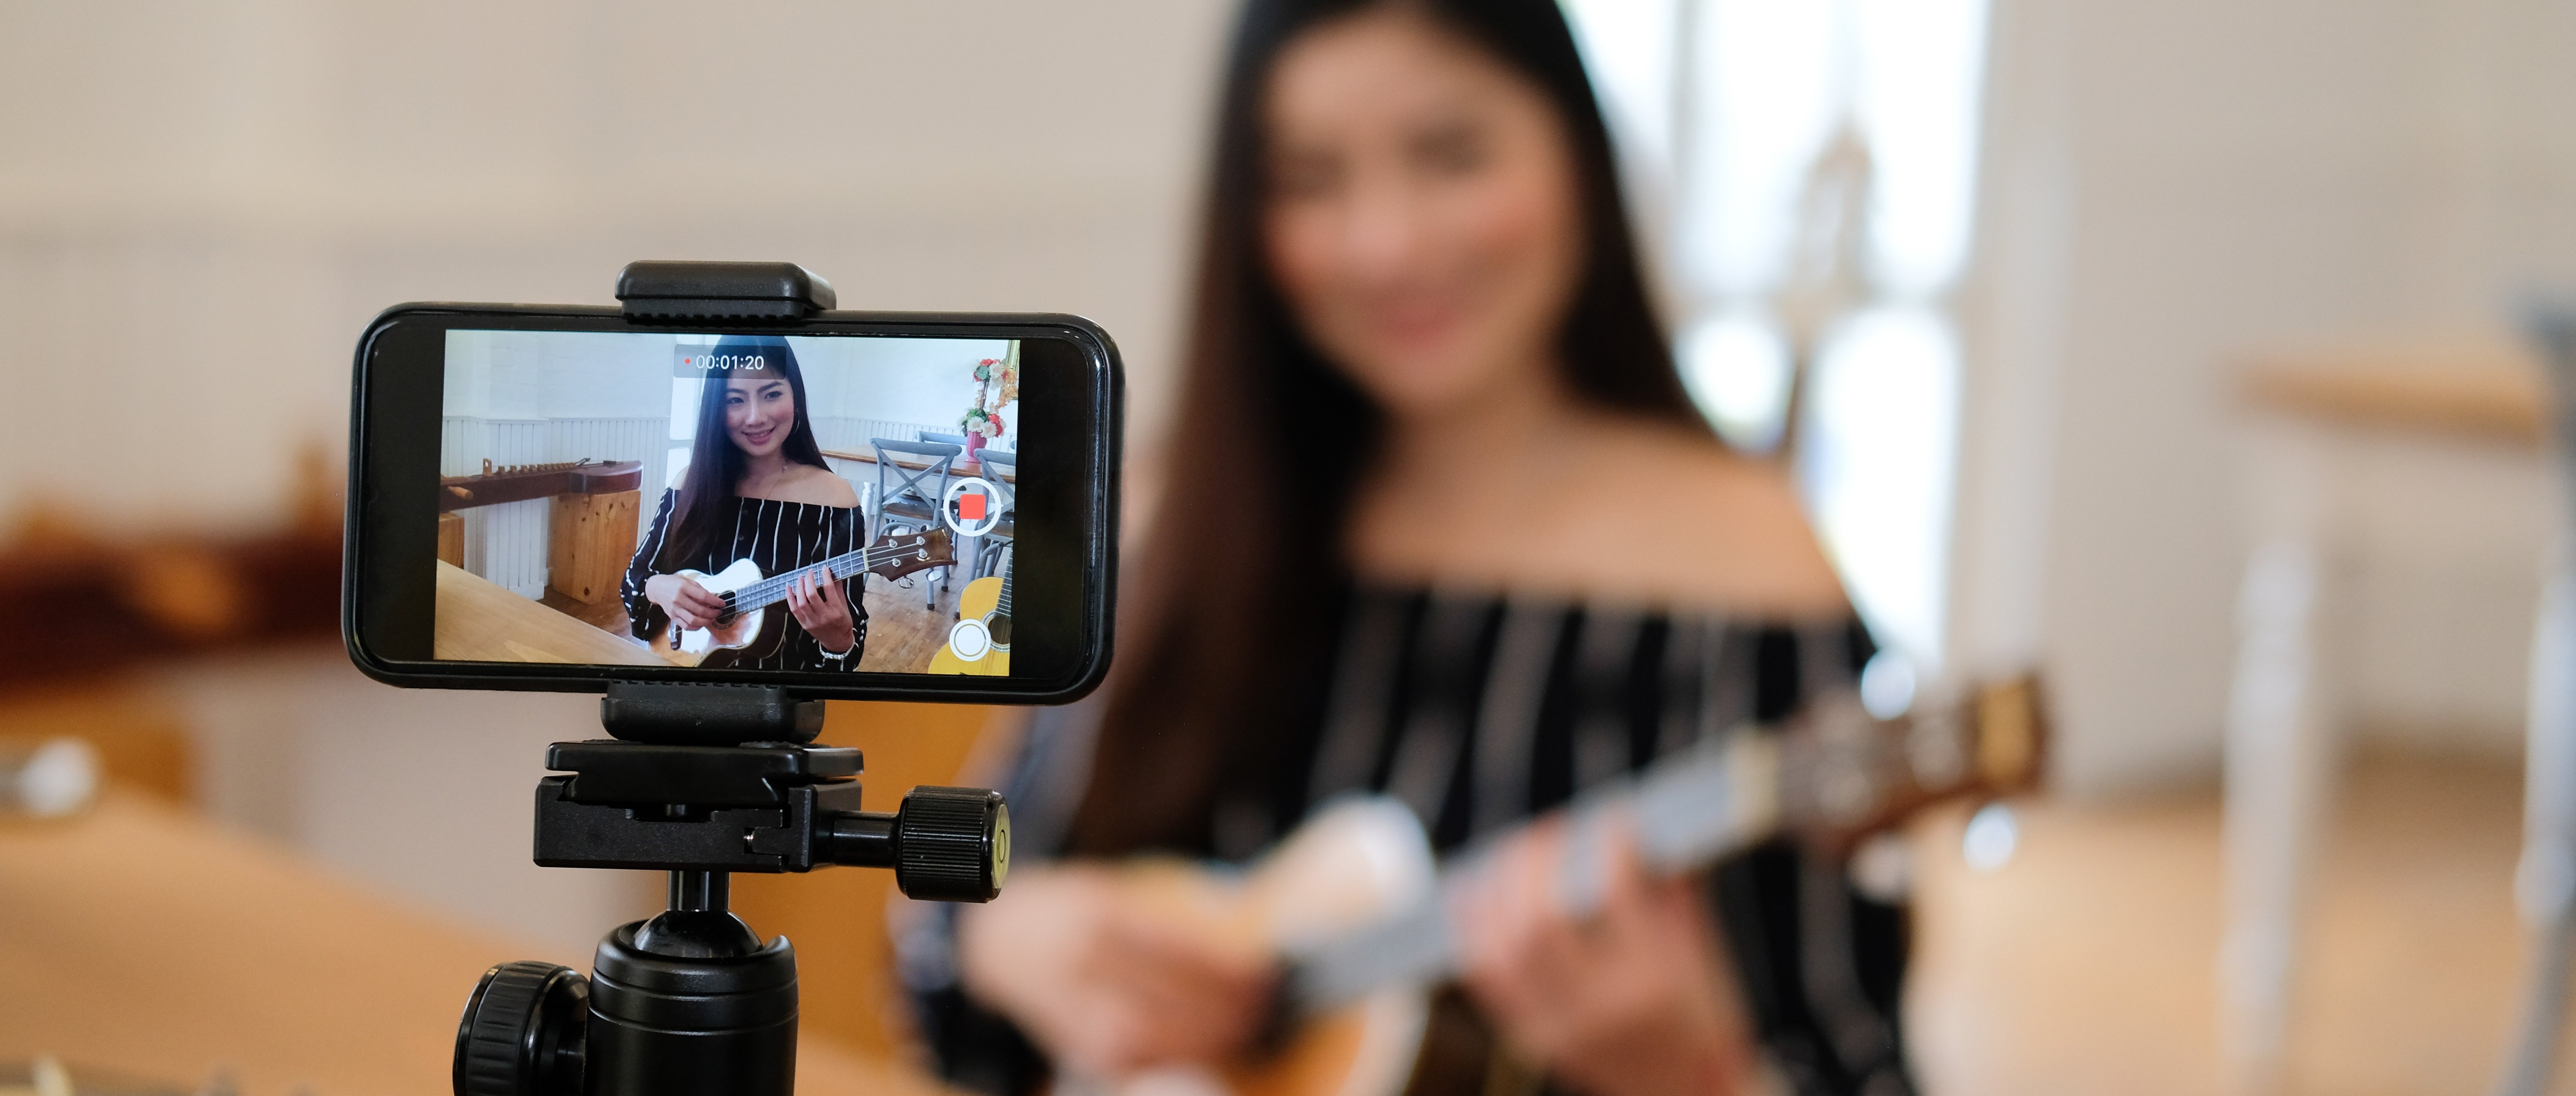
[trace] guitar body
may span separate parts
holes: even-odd
[[[655,655],[674,665],[718,669],[776,654],[783,646],[790,614],[783,603],[778,583],[768,583],[758,563],[743,557],[715,574],[686,569],[672,572],[738,604],[747,599],[735,596],[749,590],[749,606],[705,629],[682,629],[674,621],[649,644]],[[927,568],[952,565],[945,533],[887,536],[865,550],[828,561],[843,578],[862,572],[893,579]]]
[[[776,652],[784,641],[786,612],[756,608],[736,614],[705,629],[682,629],[674,622],[652,643],[655,654],[678,665],[716,669],[733,665],[737,660],[756,659]],[[754,561],[741,558],[713,576],[696,570],[680,570],[673,574],[692,580],[710,592],[724,596],[744,589],[766,577]]]
[[[1245,876],[1218,876],[1166,859],[1129,866],[1132,885],[1183,930],[1268,955],[1285,954],[1377,922],[1426,898],[1435,884],[1436,864],[1430,844],[1408,807],[1390,798],[1366,797],[1345,799],[1310,819]],[[1304,1018],[1284,1043],[1257,1056],[1208,1067],[1168,1067],[1108,1083],[1105,1092],[1128,1096],[1398,1096],[1411,1079],[1431,1011],[1431,991],[1423,986],[1391,985],[1332,1011]]]
[[[1007,676],[1010,658],[1008,613],[1005,604],[1007,578],[990,575],[970,582],[960,594],[958,623],[952,627],[950,638],[932,658],[926,672],[937,674],[961,674],[975,676]]]

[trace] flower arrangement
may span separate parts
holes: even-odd
[[[1018,397],[1019,369],[1015,360],[988,359],[978,361],[973,371],[973,378],[979,386],[976,401],[960,420],[961,432],[988,440],[998,439],[1008,427],[998,412]]]

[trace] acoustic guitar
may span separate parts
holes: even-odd
[[[1004,676],[1008,675],[1012,632],[1011,617],[1012,563],[1006,561],[1004,575],[973,580],[960,594],[959,619],[952,627],[948,641],[932,658],[926,672],[937,674],[962,674],[980,676]]]
[[[1446,912],[1449,895],[1518,831],[1498,833],[1439,863],[1410,807],[1384,797],[1355,797],[1325,807],[1247,872],[1211,872],[1171,860],[1134,863],[1124,882],[1179,928],[1275,957],[1285,972],[1281,998],[1284,1037],[1236,1061],[1160,1069],[1138,1076],[1077,1083],[1120,1096],[1394,1096],[1413,1084],[1434,1012],[1434,989],[1458,974],[1459,945]],[[2005,795],[2037,785],[2047,734],[2031,679],[1985,687],[1962,704],[1894,720],[1874,720],[1849,693],[1825,699],[1775,734],[1739,732],[1662,760],[1624,780],[1590,790],[1557,813],[1570,827],[1560,894],[1573,915],[1597,907],[1607,883],[1601,850],[1613,818],[1625,818],[1643,867],[1662,877],[1695,871],[1784,833],[1829,853],[1845,851],[1935,802]]]
[[[774,655],[784,644],[789,613],[771,610],[787,601],[789,590],[806,574],[827,571],[838,580],[864,573],[894,579],[921,570],[954,564],[946,532],[886,535],[872,545],[776,576],[764,576],[755,561],[744,557],[713,574],[687,569],[673,572],[724,598],[728,609],[711,628],[683,628],[674,620],[651,644],[656,654],[676,664],[709,668],[721,668]]]

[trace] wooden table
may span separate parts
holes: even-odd
[[[951,472],[977,475],[1007,483],[1016,483],[1016,473],[993,476],[983,472],[981,464],[962,456],[950,464]],[[826,449],[820,451],[825,458],[874,464],[878,461],[873,453],[861,453]],[[891,462],[895,467],[916,471],[935,467],[935,461],[897,457]]]
[[[432,651],[436,658],[476,661],[574,663],[659,666],[668,664],[651,650],[525,598],[442,560],[438,563]]]
[[[2253,543],[2240,589],[2235,677],[2226,728],[2224,837],[2226,888],[2220,993],[2232,1068],[2247,1087],[2262,1088],[2278,1076],[2284,1061],[2306,893],[2333,794],[2345,718],[2336,641],[2353,601],[2336,560],[2350,551],[2359,486],[2349,466],[2359,447],[2405,438],[2432,438],[2541,456],[2550,402],[2540,367],[2511,345],[2467,347],[2276,357],[2250,363],[2240,394],[2250,414],[2242,490]]]
[[[230,1071],[245,1096],[444,1096],[450,1091],[453,1042],[462,1005],[482,972],[498,962],[540,957],[588,968],[586,957],[534,955],[531,948],[465,930],[335,878],[277,849],[224,830],[178,809],[113,794],[85,817],[58,824],[0,824],[0,1061],[47,1054],[71,1064],[166,1081],[191,1092],[219,1068]],[[890,1061],[864,1058],[808,1031],[800,1041],[796,1085],[801,1096],[860,1094],[931,1096],[942,1091],[932,1081]]]

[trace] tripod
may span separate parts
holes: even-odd
[[[891,814],[860,811],[859,750],[808,745],[821,728],[823,705],[771,687],[618,683],[609,686],[601,721],[615,741],[555,742],[547,752],[548,776],[536,788],[535,861],[542,866],[664,870],[670,874],[668,909],[653,918],[620,926],[601,939],[589,978],[565,966],[533,961],[507,963],[487,971],[468,1003],[458,1033],[453,1082],[456,1096],[782,1096],[792,1093],[797,1009],[795,954],[784,936],[765,942],[728,908],[730,872],[802,872],[828,865],[892,868],[901,891],[915,899],[983,902],[997,895],[1009,868],[1008,814],[1000,794],[981,789],[920,786]]]

